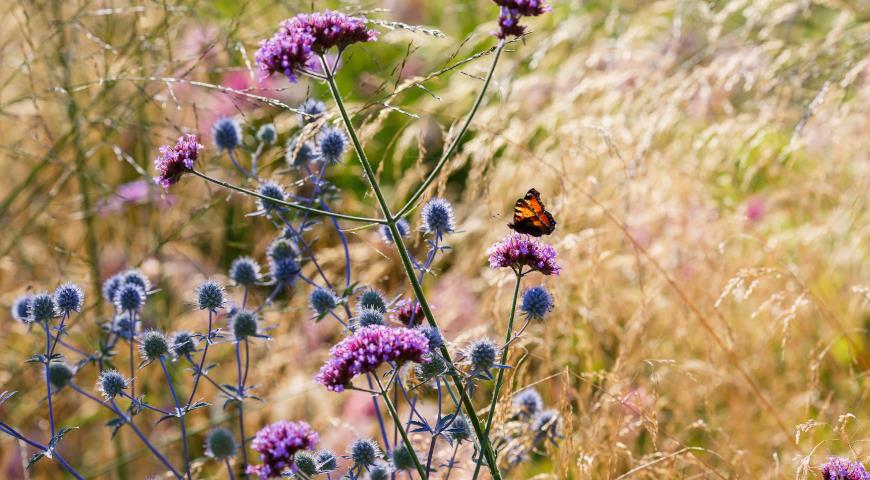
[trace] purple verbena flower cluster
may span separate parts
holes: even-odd
[[[512,234],[491,246],[489,250],[489,263],[492,268],[504,268],[509,267],[518,271],[524,268],[528,268],[546,275],[558,275],[561,268],[556,262],[556,252],[553,247],[528,235],[516,233]]]
[[[315,379],[330,390],[340,392],[349,385],[353,377],[359,374],[373,371],[384,362],[425,362],[430,351],[428,338],[420,331],[403,327],[393,328],[381,325],[374,325],[359,329],[353,334],[330,349],[331,359],[323,366]]]
[[[299,14],[292,18],[282,22],[279,29],[270,39],[262,41],[259,49],[256,54],[256,60],[265,76],[278,72],[285,74],[290,80],[295,82],[299,72],[311,66],[314,55],[321,55],[333,47],[343,49],[354,43],[373,41],[377,38],[378,32],[368,29],[364,18],[348,16],[339,12],[327,11],[310,14]]]
[[[319,441],[319,435],[304,421],[295,422],[281,421],[263,427],[257,432],[250,446],[259,453],[262,464],[247,466],[247,474],[255,474],[263,478],[280,477],[284,471],[292,466],[295,453],[299,451],[309,450],[315,447]]]
[[[828,460],[828,462],[822,465],[822,476],[823,480],[870,480],[870,473],[868,473],[862,463],[858,462],[853,462],[845,458],[839,457],[833,457]]]
[[[500,29],[494,34],[499,38],[503,39],[512,36],[518,37],[524,34],[526,26],[519,25],[520,19],[525,16],[538,16],[550,11],[551,7],[542,0],[492,0],[500,7],[499,24]]]
[[[199,144],[196,136],[191,134],[181,136],[174,146],[168,145],[164,145],[159,148],[160,155],[155,159],[154,165],[159,175],[153,179],[158,184],[165,188],[177,183],[183,174],[192,171],[195,165],[199,154],[203,150],[203,145]]]

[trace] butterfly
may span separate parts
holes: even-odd
[[[528,234],[537,237],[550,234],[555,230],[556,222],[551,213],[546,210],[544,205],[541,200],[540,193],[532,187],[523,198],[517,200],[515,204],[513,223],[507,225],[508,227],[519,233]]]

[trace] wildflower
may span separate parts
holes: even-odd
[[[131,330],[135,330],[135,325],[131,327],[131,314],[127,311],[121,311],[120,313],[116,313],[111,322],[106,329],[110,332],[128,341],[131,339],[135,331],[131,332]]]
[[[556,253],[553,247],[527,235],[517,233],[513,233],[496,243],[489,248],[489,263],[492,268],[511,268],[518,272],[525,268],[531,271],[537,271],[545,275],[559,274],[561,268],[556,262]]]
[[[316,453],[315,459],[317,464],[318,471],[323,473],[328,472],[334,471],[338,468],[337,459],[336,455],[332,451],[328,450],[322,450]]]
[[[269,265],[270,267],[270,274],[272,278],[277,284],[290,285],[294,284],[301,270],[301,268],[294,258],[290,257],[285,258],[275,259],[270,259]]]
[[[302,478],[307,478],[317,474],[318,472],[317,463],[312,453],[305,451],[298,451],[294,456],[294,463],[299,472],[300,472],[306,476]]]
[[[299,138],[294,138],[287,142],[285,153],[285,159],[289,167],[303,167],[319,159],[319,155],[311,142],[305,142],[299,143]]]
[[[439,348],[444,344],[444,340],[438,328],[431,326],[427,325],[427,326],[418,327],[417,330],[424,334],[428,340],[430,350],[435,350]]]
[[[132,284],[124,284],[117,290],[114,301],[116,307],[119,311],[126,312],[135,312],[140,310],[144,304],[146,293],[140,286]]]
[[[347,138],[341,129],[336,127],[326,126],[319,133],[317,138],[319,154],[327,163],[333,165],[339,163],[347,147]]]
[[[66,363],[62,361],[56,361],[52,360],[48,365],[49,380],[54,391],[58,391],[67,385],[73,377],[75,373],[73,369]]]
[[[402,218],[397,221],[396,227],[402,237],[407,237],[410,232],[410,225],[406,219]],[[385,243],[393,243],[394,241],[393,236],[391,231],[387,225],[381,225],[379,232],[381,236]]]
[[[242,136],[241,128],[238,122],[232,118],[228,117],[221,117],[212,125],[212,136],[215,147],[219,150],[233,150],[240,145]]]
[[[385,314],[387,310],[387,303],[385,298],[378,290],[372,289],[366,289],[360,295],[358,299],[358,304],[357,308],[360,310],[369,309],[373,309]]]
[[[272,145],[275,141],[277,137],[277,133],[274,125],[270,123],[262,125],[258,130],[257,135],[258,140],[265,145]]]
[[[469,359],[472,369],[473,374],[482,373],[488,376],[488,371],[496,365],[495,362],[498,351],[498,347],[489,339],[480,339],[471,344],[466,351],[466,355]]]
[[[438,353],[433,353],[429,362],[417,364],[414,370],[417,377],[421,382],[428,382],[443,374],[447,371],[447,363]]]
[[[199,154],[204,148],[199,142],[195,135],[188,134],[180,137],[175,146],[165,145],[159,148],[160,155],[154,160],[154,165],[159,175],[153,179],[158,184],[167,189],[172,185],[178,182],[183,174],[193,171]]]
[[[428,340],[423,334],[415,330],[406,328],[392,328],[378,325],[361,328],[330,349],[331,358],[321,369],[315,379],[330,390],[340,392],[349,385],[353,377],[359,374],[373,371],[384,362],[395,362],[400,363],[408,361],[423,362],[429,353]]]
[[[500,7],[499,24],[500,30],[494,34],[498,37],[502,39],[512,36],[518,37],[524,34],[526,27],[518,24],[522,16],[538,16],[550,11],[551,7],[542,0],[492,0]]]
[[[232,317],[232,327],[234,335],[237,340],[243,340],[247,338],[258,334],[258,319],[256,313],[246,310],[240,310]]]
[[[862,463],[849,461],[848,459],[841,457],[831,457],[822,467],[822,480],[866,480],[870,479],[870,473],[868,473]]]
[[[544,286],[538,286],[526,290],[522,296],[521,309],[530,319],[543,319],[546,315],[553,307],[553,299]]]
[[[401,300],[395,304],[393,315],[396,321],[406,326],[411,326],[412,319],[414,325],[420,325],[423,321],[425,317],[421,304],[418,302],[410,300]]]
[[[543,409],[543,401],[539,393],[534,388],[530,388],[517,393],[514,397],[512,403],[514,408],[521,417],[528,418],[533,416]]]
[[[395,469],[400,471],[405,470],[410,470],[416,468],[413,458],[413,452],[403,444],[401,444],[394,449],[391,456],[392,458],[392,465]]]
[[[196,290],[198,309],[205,310],[215,311],[223,306],[225,301],[225,292],[223,286],[216,282],[211,280],[208,280],[199,285]]]
[[[46,322],[58,316],[59,312],[57,306],[53,297],[46,292],[43,292],[32,296],[28,311],[28,317],[31,322]]]
[[[305,102],[298,106],[299,114],[299,124],[303,126],[316,120],[322,114],[326,111],[326,105],[322,102],[312,98],[308,98]]]
[[[375,462],[381,455],[379,448],[373,440],[364,438],[361,438],[354,441],[350,446],[349,451],[349,455],[355,467],[360,467],[367,468],[375,464]]]
[[[453,232],[455,230],[453,209],[450,203],[443,199],[438,198],[434,198],[427,203],[422,209],[421,214],[424,232],[433,234],[439,237],[444,234]]]
[[[11,309],[12,316],[14,319],[23,323],[30,323],[29,312],[28,314],[32,301],[32,297],[29,295],[23,295],[16,298]]]
[[[224,459],[232,457],[235,453],[237,446],[232,433],[228,430],[224,428],[215,428],[210,431],[206,439],[205,446],[206,455],[212,458],[219,459]]]
[[[103,282],[102,289],[103,298],[109,302],[114,303],[115,295],[120,287],[123,283],[123,275],[119,273],[112,276],[107,279]]]
[[[169,343],[165,335],[156,330],[151,330],[144,332],[139,341],[139,346],[140,354],[146,362],[151,362],[159,359],[169,353]]]
[[[151,289],[151,284],[149,279],[142,273],[138,270],[134,269],[130,269],[123,273],[121,278],[123,284],[138,286],[141,290],[147,294]]]
[[[446,432],[449,439],[453,441],[461,442],[470,440],[472,435],[471,427],[468,418],[463,414],[459,413],[452,421]]]
[[[371,467],[366,478],[368,480],[389,480],[392,476],[393,472],[391,468],[387,465],[378,464]]]
[[[385,325],[384,315],[378,310],[369,308],[365,308],[360,310],[356,318],[356,325],[359,327],[366,327],[374,325]]]
[[[546,442],[556,444],[557,439],[561,438],[560,429],[560,416],[558,412],[554,410],[544,410],[539,412],[533,417],[531,429],[534,434],[534,443],[540,445]]]
[[[230,267],[229,276],[237,285],[248,286],[256,284],[260,278],[260,265],[251,257],[242,256],[234,259]]]
[[[293,459],[296,452],[312,449],[319,441],[319,435],[304,421],[294,422],[280,421],[266,426],[257,432],[251,444],[252,448],[260,454],[260,458],[263,464],[247,466],[247,474],[256,474],[263,478],[277,477],[293,465]]]
[[[309,304],[312,309],[321,318],[337,306],[339,300],[333,292],[324,288],[318,287],[309,295]]]
[[[197,342],[195,337],[188,331],[179,331],[172,335],[170,342],[171,344],[171,352],[176,358],[183,357],[188,357],[196,351]]]
[[[71,283],[67,283],[58,287],[53,295],[58,308],[63,314],[68,314],[73,311],[80,312],[83,306],[84,300],[84,291],[78,286]]]
[[[297,254],[294,244],[285,238],[278,238],[270,244],[267,250],[267,256],[273,260],[280,260],[288,258],[295,258]]]
[[[128,382],[123,375],[116,370],[113,369],[104,371],[99,375],[97,386],[98,389],[105,399],[109,400],[121,394],[128,386]]]

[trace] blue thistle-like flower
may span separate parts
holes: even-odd
[[[407,220],[403,218],[398,220],[396,227],[402,237],[407,237],[410,232],[410,226]],[[391,231],[387,225],[381,225],[379,229],[380,234],[385,243],[393,243],[394,239]]]
[[[168,354],[170,348],[168,340],[164,334],[156,330],[150,330],[143,333],[139,340],[139,348],[140,354],[146,362],[151,362],[157,360],[161,357]]]
[[[73,311],[80,312],[84,303],[84,291],[78,286],[71,283],[67,283],[58,287],[54,294],[55,301],[61,313],[68,314]]]
[[[313,453],[306,451],[298,451],[294,456],[294,464],[297,470],[306,476],[303,478],[309,478],[318,473],[317,463]]]
[[[128,381],[121,373],[113,369],[109,370],[103,371],[98,378],[97,387],[99,391],[105,399],[109,400],[119,395],[128,388]]]
[[[394,449],[391,455],[392,465],[398,471],[415,469],[416,467],[413,458],[413,453],[405,444],[401,444]]]
[[[267,124],[263,124],[258,130],[257,135],[258,140],[265,145],[272,145],[276,141],[277,137],[277,133],[275,127],[271,122]]]
[[[324,126],[319,133],[317,137],[318,151],[321,158],[329,164],[333,165],[340,162],[344,154],[347,147],[347,138],[344,132],[339,127]]]
[[[356,320],[356,326],[361,328],[376,325],[385,325],[384,315],[379,310],[368,308],[363,308],[358,313]]]
[[[387,303],[382,293],[374,289],[366,289],[359,295],[357,307],[359,311],[366,309],[373,309],[383,313],[387,313]]]
[[[298,114],[299,124],[304,126],[309,123],[316,121],[318,117],[326,111],[326,106],[324,103],[313,98],[309,98],[298,107],[298,111],[302,112]]]
[[[378,464],[370,467],[367,475],[366,480],[389,480],[392,476],[393,472],[389,465]]]
[[[332,451],[328,450],[322,450],[317,452],[315,459],[317,466],[318,471],[322,473],[331,472],[338,468],[337,457]]]
[[[518,415],[524,418],[530,418],[542,410],[544,405],[541,395],[534,388],[529,388],[518,393],[513,397],[512,404]]]
[[[234,119],[230,117],[221,117],[212,125],[212,136],[215,147],[219,150],[233,150],[239,146],[241,142],[242,136],[241,128],[238,122]]]
[[[108,328],[110,332],[128,341],[135,335],[136,328],[134,325],[131,333],[131,317],[129,311],[121,310],[120,312],[115,314]],[[133,285],[131,288],[135,288]]]
[[[285,160],[288,166],[293,167],[303,167],[319,159],[319,155],[312,143],[307,141],[303,142],[299,144],[299,137],[293,137],[287,144],[285,151]]]
[[[430,350],[434,351],[440,348],[444,344],[444,340],[439,329],[429,325],[418,327],[418,330],[426,336],[429,342],[429,346]]]
[[[237,285],[248,286],[256,285],[260,278],[260,266],[253,258],[245,256],[235,258],[230,267],[229,276]]]
[[[294,258],[288,257],[289,258],[275,259],[270,259],[269,265],[271,278],[277,283],[285,285],[293,285],[298,278],[301,268]]]
[[[553,298],[544,286],[538,286],[527,289],[522,295],[521,310],[531,319],[539,320],[544,318],[552,309],[554,305]]]
[[[224,428],[214,428],[209,433],[206,439],[205,446],[206,455],[212,458],[219,459],[226,459],[234,456],[235,452],[238,447],[232,433],[228,430]]]
[[[248,310],[240,310],[232,317],[232,326],[234,337],[238,340],[243,340],[249,337],[256,336],[258,333],[258,325],[259,323],[257,315],[253,312]]]
[[[452,421],[446,432],[449,439],[453,441],[461,442],[470,440],[472,436],[472,431],[470,423],[466,415],[459,413]]]
[[[312,291],[309,297],[309,304],[313,311],[320,317],[324,316],[333,309],[337,307],[339,300],[335,294],[331,291],[321,287],[319,287]]]
[[[189,331],[178,331],[171,336],[171,351],[176,358],[183,357],[188,357],[194,353],[195,353],[197,345],[197,340]]]
[[[115,296],[118,290],[123,283],[123,274],[118,273],[110,277],[103,282],[102,287],[102,294],[104,299],[110,303],[114,303]]]
[[[544,410],[539,412],[533,417],[531,429],[535,436],[535,443],[539,445],[548,442],[554,444],[561,438],[560,429],[560,414],[555,410]]]
[[[75,372],[69,365],[62,361],[53,360],[49,364],[49,380],[53,388],[53,391],[58,391],[65,387],[74,376]]]
[[[46,292],[43,292],[32,296],[28,311],[28,317],[31,322],[46,322],[58,316],[59,316],[59,311],[53,297]]]
[[[429,362],[417,364],[414,369],[416,375],[421,382],[428,382],[443,374],[447,371],[447,363],[441,355],[437,353],[432,353]]]
[[[263,198],[258,198],[257,202],[260,211],[269,213],[276,211],[283,211],[288,208],[273,200],[281,201],[286,201],[286,194],[283,187],[278,183],[271,181],[264,181],[259,188],[259,194],[272,200],[268,200]]]
[[[472,367],[472,371],[477,372],[487,372],[495,365],[498,349],[494,342],[488,339],[481,339],[474,342],[467,348],[466,353]]]
[[[361,438],[354,441],[350,446],[349,451],[349,455],[355,467],[360,467],[367,468],[375,464],[375,462],[381,455],[379,447],[377,445],[373,440],[365,438]]]
[[[130,269],[122,274],[122,283],[129,285],[136,285],[147,295],[151,290],[151,282],[145,275],[138,270],[134,269]]]
[[[23,323],[30,323],[29,311],[32,300],[32,296],[28,295],[22,295],[17,297],[13,303],[11,310],[12,316],[14,319]]]
[[[267,256],[272,260],[280,260],[289,258],[294,259],[296,258],[297,254],[296,248],[293,242],[286,238],[278,238],[271,243],[267,249]]]
[[[207,280],[198,286],[196,290],[197,300],[197,305],[199,309],[204,310],[216,311],[217,309],[222,308],[225,302],[225,294],[224,287],[220,284],[212,280]]]
[[[453,232],[455,229],[455,223],[453,210],[451,205],[448,201],[438,198],[434,198],[422,207],[421,215],[423,226],[423,231],[440,237],[444,234]]]

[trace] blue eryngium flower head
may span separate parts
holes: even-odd
[[[415,365],[414,370],[417,377],[421,382],[428,382],[441,375],[447,371],[447,366],[446,362],[440,354],[436,352],[431,354],[431,359],[427,362]]]
[[[43,292],[32,296],[28,312],[28,317],[31,322],[46,322],[58,316],[59,312],[54,298],[46,292]]]
[[[535,436],[534,438],[535,444],[540,445],[547,442],[555,444],[558,439],[561,438],[560,429],[560,414],[555,410],[544,410],[539,412],[533,417],[532,422],[531,429]]]
[[[387,465],[380,464],[374,465],[369,469],[367,480],[389,480],[393,473],[392,469]]]
[[[142,273],[138,270],[134,269],[130,269],[122,274],[122,284],[129,284],[139,286],[147,295],[151,290],[151,284],[149,279]]]
[[[115,296],[118,290],[123,283],[123,275],[119,273],[110,277],[103,282],[102,287],[102,294],[104,299],[110,303],[114,303]]]
[[[339,127],[324,126],[317,137],[318,148],[320,157],[329,164],[336,164],[340,162],[347,146],[347,139],[343,131]]]
[[[300,125],[305,125],[317,120],[317,117],[326,111],[326,105],[322,102],[312,98],[308,98],[303,104],[299,105],[298,110],[302,113],[298,113]]]
[[[300,272],[301,268],[294,258],[290,257],[277,259],[270,259],[269,265],[270,267],[270,274],[274,282],[284,285],[293,285],[297,279]]]
[[[216,311],[217,309],[222,308],[225,302],[225,292],[222,285],[212,280],[207,280],[198,286],[196,290],[197,300],[197,305],[199,309],[204,310]]]
[[[403,218],[398,220],[396,224],[396,227],[402,237],[407,237],[410,232],[410,226],[407,220]],[[381,225],[379,231],[384,242],[389,243],[393,243],[394,239],[391,231],[387,225]]]
[[[421,213],[423,231],[440,237],[442,234],[454,232],[455,228],[454,213],[451,205],[448,201],[438,198],[434,198],[427,203],[423,208]]]
[[[16,320],[23,323],[29,323],[30,321],[28,312],[32,301],[32,296],[28,295],[21,295],[15,299],[11,309],[12,317]]]
[[[498,352],[498,348],[495,343],[488,339],[481,339],[472,343],[467,349],[466,354],[471,364],[473,371],[478,372],[486,372],[494,366],[496,358]]]
[[[140,354],[146,362],[151,362],[159,359],[159,358],[168,354],[170,349],[169,342],[164,334],[156,330],[150,330],[143,333],[139,341],[139,346]]]
[[[418,330],[426,336],[429,341],[429,348],[433,351],[440,348],[444,344],[444,340],[439,329],[430,325],[426,325],[424,326],[418,327]]]
[[[523,294],[520,308],[529,318],[538,320],[542,319],[552,310],[554,303],[552,297],[545,287],[538,286],[527,289]]]
[[[229,117],[221,117],[212,125],[212,134],[215,147],[220,150],[232,150],[236,148],[240,145],[242,137],[241,129],[239,123],[235,120]]]
[[[232,326],[234,337],[238,340],[243,340],[249,337],[256,336],[258,333],[258,317],[254,312],[247,310],[240,310],[232,317]]]
[[[374,289],[367,289],[359,295],[357,308],[361,311],[365,309],[373,309],[385,314],[387,310],[387,305],[386,300],[380,292]]]
[[[303,167],[319,159],[319,156],[315,148],[311,142],[306,141],[299,144],[299,137],[293,137],[287,144],[285,151],[285,158],[286,162],[289,167]]]
[[[61,313],[68,314],[73,311],[80,312],[83,306],[84,300],[84,291],[78,286],[71,283],[67,283],[58,287],[55,291],[54,296],[57,306]]]
[[[229,277],[238,285],[247,286],[251,286],[257,283],[260,278],[260,266],[253,258],[245,256],[235,258],[230,266]]]
[[[338,468],[336,455],[332,451],[328,450],[322,450],[317,452],[315,456],[315,460],[317,464],[318,471],[324,473],[333,471]]]
[[[274,200],[281,201],[286,201],[286,194],[283,187],[278,183],[271,181],[264,181],[259,188],[259,194],[269,199],[261,198],[257,200],[260,211],[268,213],[276,211],[283,211],[287,208]]]
[[[145,291],[140,286],[133,284],[123,284],[118,289],[115,296],[114,303],[118,310],[124,312],[136,312],[142,309],[145,301],[146,295]]]
[[[534,388],[530,388],[517,393],[512,400],[512,404],[518,415],[523,418],[529,418],[539,412],[543,409],[543,400],[539,393]]]
[[[355,326],[361,328],[374,325],[385,325],[385,321],[383,313],[376,309],[368,308],[362,308],[358,313]]]
[[[349,455],[355,467],[361,467],[366,468],[372,466],[380,456],[380,451],[378,446],[372,439],[361,438],[354,441],[350,446]]]
[[[413,453],[405,444],[399,444],[393,451],[391,455],[392,464],[395,469],[399,471],[406,470],[410,470],[415,468],[415,464],[413,458]]]
[[[446,431],[448,438],[453,441],[461,442],[470,440],[472,435],[471,427],[468,419],[464,414],[458,413]]]
[[[320,317],[324,316],[338,305],[339,300],[335,294],[331,291],[321,287],[317,287],[309,296],[309,304],[313,311]]]
[[[277,133],[274,125],[270,123],[261,126],[257,133],[257,139],[265,145],[272,145],[275,141],[277,137]]]
[[[206,455],[212,458],[219,459],[226,459],[232,457],[235,453],[237,446],[232,433],[228,430],[224,428],[213,428],[208,434],[205,444]]]
[[[317,462],[313,454],[307,451],[299,451],[294,454],[293,462],[296,468],[306,477],[303,478],[310,478],[318,473]]]
[[[124,376],[119,372],[117,370],[111,369],[102,372],[98,378],[97,387],[100,393],[108,400],[120,395],[128,386],[128,382]]]
[[[57,391],[65,387],[74,376],[75,372],[68,364],[62,361],[51,361],[49,364],[49,380],[54,390]]]
[[[197,343],[196,339],[189,331],[178,331],[172,335],[170,342],[171,342],[171,350],[173,355],[177,358],[184,357],[188,357],[196,351]]]
[[[295,245],[288,238],[279,237],[271,243],[267,249],[267,255],[270,260],[280,260],[288,258],[295,259],[297,254]]]

